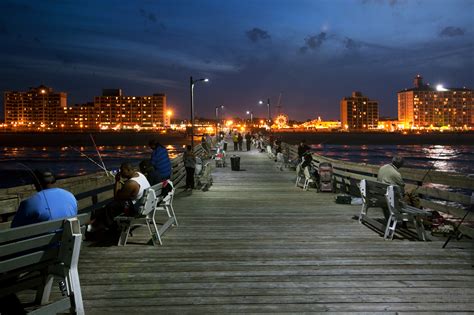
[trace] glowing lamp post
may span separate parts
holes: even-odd
[[[194,87],[195,83],[200,82],[207,82],[210,80],[206,78],[205,78],[194,80],[193,79],[191,75],[190,80],[190,93],[191,113],[191,139],[191,145],[194,149]]]
[[[215,107],[216,121],[216,138],[218,133],[219,117],[219,109],[223,110],[224,108],[224,107],[222,104],[221,106],[217,106]]]
[[[167,126],[170,126],[171,124],[171,117],[173,114],[174,113],[170,110],[167,110],[166,114],[167,120]]]
[[[267,98],[267,102],[266,106],[267,104],[268,116],[268,122],[270,130],[271,132],[271,119],[270,104],[270,100],[271,99]],[[260,105],[264,104],[264,103],[261,99],[259,102]]]
[[[253,112],[251,111],[246,111],[246,114],[249,115],[250,115],[250,123],[252,127],[253,124]]]

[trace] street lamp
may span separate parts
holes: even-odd
[[[253,112],[251,111],[246,111],[246,114],[249,115],[250,115],[250,121],[252,127],[253,124]]]
[[[173,114],[174,113],[170,110],[167,110],[166,114],[167,118],[167,125],[165,122],[165,125],[170,126],[171,124],[171,117]]]
[[[266,106],[267,104],[268,114],[268,123],[271,131],[271,119],[270,104],[270,100],[271,99],[267,98],[267,102]],[[264,104],[264,103],[261,99],[259,102],[260,105]]]
[[[222,106],[217,106],[215,107],[216,121],[216,138],[217,140],[218,132],[219,116],[219,109],[223,110],[224,109],[224,105],[220,105]]]
[[[210,80],[206,78],[196,79],[198,80],[193,80],[192,75],[190,78],[190,91],[191,115],[191,145],[194,149],[194,85],[195,83],[203,81],[203,82],[207,82]]]

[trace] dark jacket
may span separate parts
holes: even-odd
[[[162,146],[158,146],[152,153],[151,162],[154,168],[159,174],[161,178],[170,178],[172,169],[171,164],[171,162],[169,158],[168,151]]]

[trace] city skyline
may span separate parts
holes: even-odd
[[[381,116],[397,117],[397,91],[412,87],[413,76],[420,74],[433,85],[442,84],[447,87],[472,87],[474,67],[472,48],[474,44],[472,13],[474,2],[466,0],[444,1],[365,0],[355,1],[201,1],[197,3],[182,0],[157,2],[135,1],[130,3],[107,1],[97,3],[93,1],[67,2],[45,1],[39,7],[32,1],[3,1],[0,5],[0,37],[5,46],[0,57],[1,78],[0,90],[23,90],[27,87],[43,84],[68,93],[69,104],[84,103],[105,88],[123,88],[126,95],[148,95],[154,93],[165,93],[176,117],[186,118],[189,114],[189,75],[195,78],[208,77],[210,82],[195,87],[196,116],[213,117],[215,106],[224,105],[227,115],[244,117],[247,109],[259,116],[266,116],[266,106],[258,106],[258,100],[270,98],[274,110],[281,92],[283,110],[291,119],[304,120],[320,116],[326,119],[339,119],[339,101],[356,90],[379,102]]]

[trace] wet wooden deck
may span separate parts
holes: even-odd
[[[294,172],[277,170],[267,154],[240,152],[242,172],[231,172],[230,167],[213,170],[214,184],[208,192],[179,193],[174,204],[180,226],[164,235],[162,247],[132,243],[146,241],[145,234],[136,233],[127,247],[83,247],[79,265],[82,291],[87,314],[193,313],[282,312],[290,313],[309,312],[373,312],[382,313],[421,312],[434,313],[474,311],[474,250],[470,243],[453,241],[446,249],[441,249],[442,241],[421,242],[400,238],[384,242],[383,237],[355,220],[361,206],[335,205],[333,194],[317,193],[313,190],[306,192],[294,187]]]

